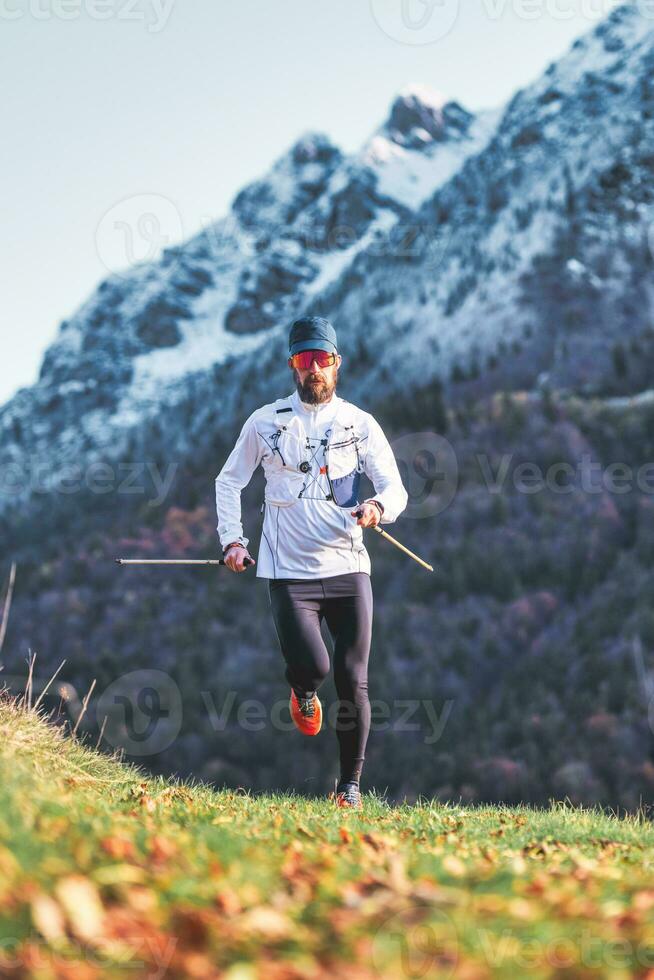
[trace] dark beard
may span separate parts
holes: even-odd
[[[297,393],[302,401],[309,404],[320,404],[330,400],[338,382],[338,368],[335,373],[333,385],[327,382],[322,382],[317,385],[310,384],[310,374],[307,378],[303,386],[301,382],[296,368],[294,371]]]

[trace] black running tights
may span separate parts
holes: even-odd
[[[336,725],[339,748],[341,781],[360,780],[370,726],[370,704],[368,694],[368,664],[371,642],[373,601],[370,575],[363,572],[348,572],[324,578],[313,579],[281,578],[268,580],[270,601],[275,625],[282,653],[286,663],[285,678],[298,695],[308,695],[317,690],[330,672],[330,656],[321,632],[321,622],[325,618],[334,646],[334,680],[339,702]]]

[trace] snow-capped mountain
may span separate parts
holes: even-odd
[[[596,390],[612,369],[612,353],[617,341],[639,343],[654,321],[654,287],[651,227],[654,220],[654,19],[643,15],[636,3],[617,8],[595,31],[576,42],[568,54],[510,101],[489,144],[467,160],[417,211],[415,222],[425,241],[408,260],[389,247],[381,256],[362,254],[345,275],[365,285],[365,290],[336,282],[315,306],[338,323],[357,324],[373,345],[383,344],[389,357],[368,366],[358,389],[363,393],[415,384],[418,364],[421,384],[436,375],[445,381],[500,369],[503,383],[512,372],[529,386],[544,372],[553,384]]]
[[[498,121],[502,110],[490,111],[473,115],[455,102],[446,103],[440,95],[421,85],[412,85],[402,91],[392,105],[388,119],[368,141],[359,155],[360,162],[376,174],[378,193],[402,203],[413,212],[457,171],[467,157],[479,152],[487,143]]]
[[[546,372],[555,383],[593,387],[609,369],[616,337],[637,339],[652,321],[652,254],[649,245],[654,179],[654,21],[631,2],[619,8],[503,109],[475,115],[416,85],[399,94],[386,118],[355,155],[346,156],[323,134],[306,133],[263,176],[236,195],[229,214],[185,244],[165,251],[160,260],[108,278],[65,324],[46,353],[37,385],[21,390],[0,412],[0,466],[25,468],[29,459],[39,458],[42,487],[54,482],[65,464],[119,458],[136,445],[147,447],[150,426],[168,425],[170,451],[189,452],[199,432],[217,424],[233,433],[246,412],[290,386],[285,354],[289,320],[308,311],[332,317],[341,341],[347,378],[356,379],[359,398],[369,400],[438,377],[446,381],[487,372],[499,383],[516,376],[528,384]],[[0,510],[30,497],[29,487],[0,492]],[[364,356],[367,343],[382,344],[386,357],[371,361]],[[184,408],[184,426],[171,424]]]
[[[176,405],[188,395],[189,379],[208,381],[219,367],[238,355],[239,362],[287,329],[287,320],[325,290],[376,238],[413,216],[412,208],[426,198],[490,137],[496,113],[476,117],[454,103],[444,103],[436,94],[418,86],[401,93],[392,105],[388,120],[374,132],[359,153],[347,158],[322,134],[306,133],[275,163],[268,174],[244,188],[234,200],[229,214],[183,245],[165,250],[159,261],[137,265],[127,272],[107,278],[69,321],[60,324],[58,336],[45,355],[37,385],[21,390],[0,412],[2,464],[20,467],[27,456],[42,460],[42,487],[56,482],[63,465],[119,457],[133,433],[169,404]]]

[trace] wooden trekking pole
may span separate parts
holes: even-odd
[[[433,566],[422,559],[403,545],[396,539],[380,528],[377,524],[373,529],[379,533],[385,538],[409,556],[426,569],[433,572]]]
[[[372,528],[393,544],[426,569],[433,572],[433,566],[422,559],[385,531],[377,524]],[[357,514],[360,516],[362,512],[357,510]]]

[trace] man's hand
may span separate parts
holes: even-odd
[[[256,564],[255,560],[250,556],[247,548],[240,546],[234,546],[229,548],[224,557],[225,566],[234,572],[242,572],[251,566],[243,564],[246,557],[253,565]]]
[[[370,502],[364,502],[358,506],[356,510],[351,511],[351,516],[356,516],[360,511],[361,515],[357,520],[357,524],[363,527],[375,527],[379,522],[381,514],[379,508],[374,504]]]

